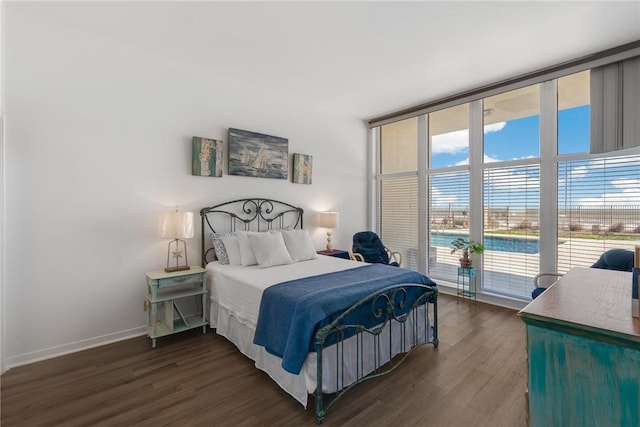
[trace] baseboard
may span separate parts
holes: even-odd
[[[19,355],[8,357],[6,365],[7,370],[19,366],[29,364],[48,359],[112,343],[144,335],[147,333],[145,326],[139,327],[75,342]]]

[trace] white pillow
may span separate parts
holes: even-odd
[[[248,234],[248,239],[259,266],[263,268],[279,265],[288,264],[292,263],[293,261],[286,247],[283,237],[281,233],[275,233],[270,232],[264,233]]]
[[[239,239],[238,239],[240,255],[241,263],[242,266],[256,265],[258,263],[254,254],[249,240],[246,234],[239,234]]]
[[[317,254],[310,235],[307,230],[282,230],[281,233],[288,251],[293,261],[295,262],[313,259],[317,258]]]
[[[241,265],[241,256],[239,244],[239,237],[222,237],[221,239],[224,245],[227,254],[228,260],[230,265]]]

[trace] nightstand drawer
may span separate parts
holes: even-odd
[[[158,288],[187,285],[192,284],[200,284],[203,279],[203,275],[199,273],[190,275],[164,278],[157,279],[158,284]]]

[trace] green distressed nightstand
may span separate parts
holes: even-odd
[[[206,273],[203,267],[192,267],[188,270],[168,273],[164,271],[156,271],[147,273],[147,293],[146,300],[148,304],[148,335],[152,341],[152,348],[156,347],[156,338],[195,328],[201,327],[204,335],[206,331],[206,320],[205,313],[207,289],[206,284]],[[177,300],[193,298],[195,302],[195,313],[185,315],[177,304]]]

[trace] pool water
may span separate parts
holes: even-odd
[[[528,239],[509,236],[511,237],[495,236],[484,236],[484,242],[485,250],[508,252],[532,254],[539,253],[539,239]],[[462,235],[449,233],[431,233],[431,245],[433,246],[450,248],[451,242]]]

